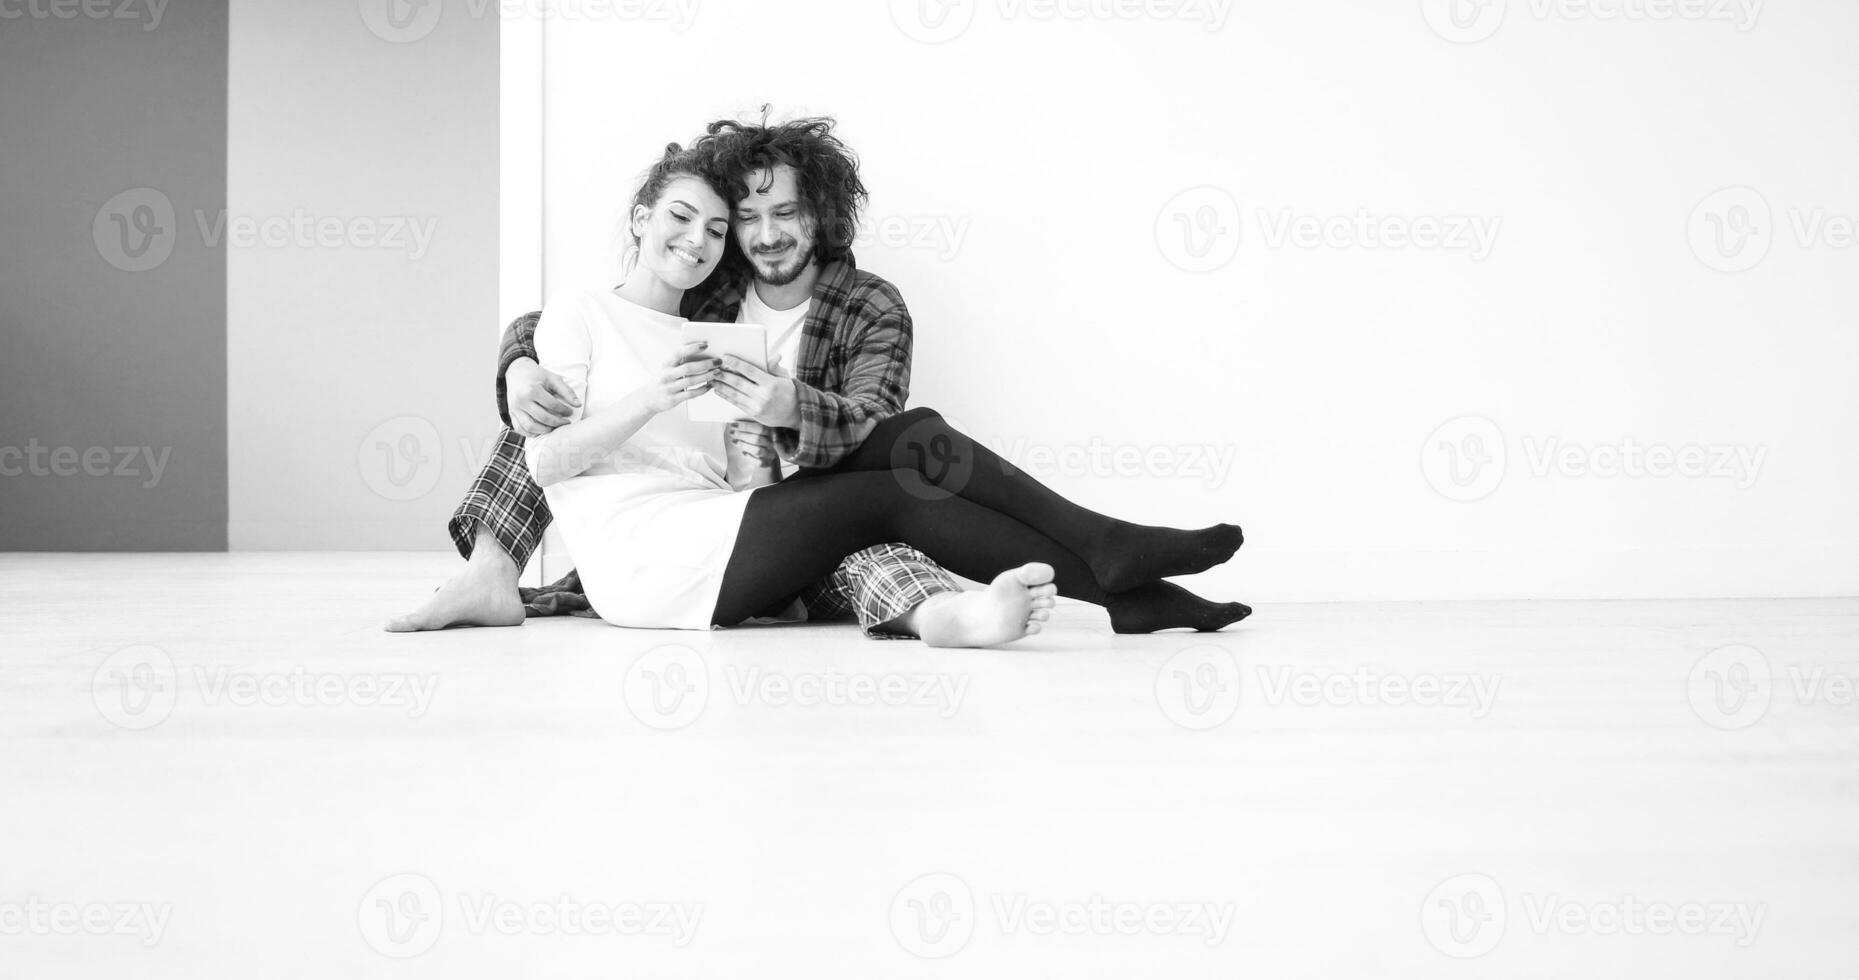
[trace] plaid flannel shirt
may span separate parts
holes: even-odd
[[[822,267],[804,326],[797,363],[792,366],[801,417],[798,428],[774,428],[777,448],[783,457],[804,468],[830,468],[859,446],[870,424],[901,413],[908,396],[913,346],[912,320],[899,290],[882,277],[857,269],[851,256]],[[691,320],[734,323],[749,285],[745,280],[687,291],[680,313]],[[500,416],[509,424],[504,372],[519,357],[536,358],[533,340],[540,313],[521,316],[506,329],[499,361],[497,393]]]

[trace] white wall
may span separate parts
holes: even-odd
[[[450,549],[444,526],[498,429],[492,390],[498,317],[498,18],[495,4],[304,3],[293,0],[234,0],[230,21],[227,262],[227,336],[230,544],[233,549]]]
[[[1597,17],[1583,6],[1500,0],[1462,31],[1429,3],[1063,5],[1100,13],[1048,19],[1041,4],[962,0],[941,7],[954,18],[926,29],[917,2],[704,0],[687,29],[661,19],[599,19],[587,4],[547,28],[546,285],[610,283],[617,218],[635,177],[669,139],[686,140],[708,119],[773,101],[783,113],[833,113],[864,161],[877,226],[904,235],[859,247],[860,263],[901,285],[915,315],[918,341],[913,404],[936,406],[1082,502],[1130,519],[1191,525],[1236,519],[1249,531],[1243,557],[1197,583],[1208,593],[1252,600],[1414,597],[1843,594],[1859,593],[1859,392],[1851,216],[1859,215],[1858,8],[1841,0],[1762,5],[1753,22]],[[1283,214],[1352,219],[1359,211],[1406,220],[1464,217],[1498,229],[1488,256],[1454,248],[1368,248],[1353,230],[1336,245],[1296,246],[1272,235]],[[1571,444],[1585,466],[1630,440],[1640,446],[1704,446],[1761,461],[1752,478],[1539,473],[1532,456]],[[1033,451],[1084,453],[1095,445],[1155,455],[1147,473],[1059,472]],[[1706,196],[1745,184],[1761,194],[1749,247],[1726,256],[1711,245],[1712,219],[1743,223],[1745,198]],[[1448,449],[1479,435],[1508,456],[1463,487],[1452,482]],[[1231,458],[1219,476],[1180,472],[1175,462],[1199,446]],[[1831,241],[1800,242],[1789,218],[1839,215]],[[1717,6],[1684,3],[1627,8],[1684,14]],[[933,45],[915,39],[962,25],[961,34]],[[1102,15],[1182,9],[1182,18]]]

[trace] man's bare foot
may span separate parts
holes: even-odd
[[[460,573],[446,583],[415,611],[389,621],[384,628],[391,633],[435,630],[461,626],[518,626],[524,623],[525,610],[518,593],[518,570],[492,538],[480,531],[471,559]]]
[[[914,629],[926,645],[940,647],[984,647],[1008,643],[1039,632],[1055,604],[1054,568],[1044,563],[1030,563],[997,575],[983,590],[942,593],[927,600],[911,613]]]

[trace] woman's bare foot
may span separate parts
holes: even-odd
[[[525,610],[518,593],[519,575],[514,563],[487,533],[480,531],[465,569],[438,589],[428,600],[412,612],[389,621],[384,628],[391,633],[435,630],[458,626],[517,626],[524,622]]]
[[[926,645],[940,647],[986,647],[1008,643],[1039,632],[1044,622],[1048,620],[1055,601],[1054,569],[1045,563],[1030,563],[999,574],[983,590],[943,593],[926,600],[905,619]]]

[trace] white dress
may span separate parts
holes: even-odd
[[[725,424],[689,422],[682,404],[652,418],[617,452],[580,474],[543,490],[594,609],[608,622],[627,627],[708,629],[750,493],[732,491],[726,477]],[[680,343],[684,318],[641,307],[611,292],[572,291],[556,295],[546,305],[534,338],[540,366],[564,377],[583,403],[572,415],[574,422],[612,410],[622,398],[655,380]],[[531,471],[546,436],[530,440],[527,449]]]

